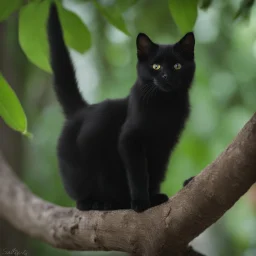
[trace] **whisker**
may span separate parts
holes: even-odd
[[[155,87],[150,87],[150,88],[147,93],[145,99],[147,105],[149,102],[149,100],[151,96],[153,91],[154,91]]]
[[[145,96],[151,88],[150,86],[146,85],[142,87],[141,88],[143,92],[142,96],[142,100],[144,100]]]
[[[158,89],[156,85],[155,85],[152,80],[151,83],[145,84],[144,83],[142,87],[141,85],[142,96],[141,94],[141,100],[143,103],[143,105],[147,105],[152,97],[155,97],[157,94]]]
[[[143,100],[144,105],[147,101],[148,96],[151,90],[151,89],[152,88],[148,89],[144,95]]]
[[[154,86],[150,96],[150,98],[154,98],[156,96],[157,88],[158,87]]]
[[[148,94],[151,89],[151,87],[148,87],[147,90],[144,91],[142,98],[143,103],[145,103],[146,99]]]

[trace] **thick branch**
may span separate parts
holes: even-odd
[[[186,246],[189,242],[217,220],[245,193],[256,180],[256,113],[224,152],[211,164],[183,189],[174,196],[166,203],[139,214],[129,210],[124,211],[100,212],[95,211],[81,212],[73,208],[65,208],[51,204],[39,198],[31,193],[26,186],[19,181],[1,157],[0,161],[0,216],[8,221],[16,228],[33,237],[39,238],[55,247],[78,250],[114,250],[127,252],[136,255],[156,256],[161,255],[185,255]]]

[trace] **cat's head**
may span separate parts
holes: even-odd
[[[195,39],[193,33],[189,32],[180,40],[176,43],[171,45],[160,45],[153,42],[150,39],[146,34],[140,33],[137,37],[136,43],[137,45],[137,52],[138,62],[137,66],[138,78],[145,84],[153,85],[158,87],[158,89],[164,92],[170,92],[176,90],[187,88],[191,85],[195,71],[194,52]]]

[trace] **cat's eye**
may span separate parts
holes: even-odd
[[[152,66],[154,70],[158,70],[162,67],[158,64],[153,64]]]
[[[182,65],[180,63],[176,63],[174,66],[174,69],[178,70],[181,69]]]

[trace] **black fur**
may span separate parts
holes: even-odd
[[[193,79],[195,69],[194,56],[194,38],[193,33],[189,33],[174,45],[158,45],[154,43],[144,34],[139,34],[137,38],[138,61],[137,68],[137,79],[128,97],[114,100],[106,100],[100,103],[90,105],[83,100],[79,92],[72,63],[67,49],[64,43],[62,31],[56,7],[52,4],[48,24],[48,34],[50,46],[51,63],[54,75],[56,93],[66,116],[66,121],[59,139],[58,148],[59,165],[65,188],[70,197],[76,200],[78,210],[110,210],[131,208],[139,212],[168,200],[167,196],[160,193],[160,185],[164,178],[170,154],[177,142],[189,113],[189,98],[188,91]],[[155,70],[151,67],[154,63],[162,65],[159,70]],[[183,67],[178,70],[173,69],[176,63],[180,63]]]

